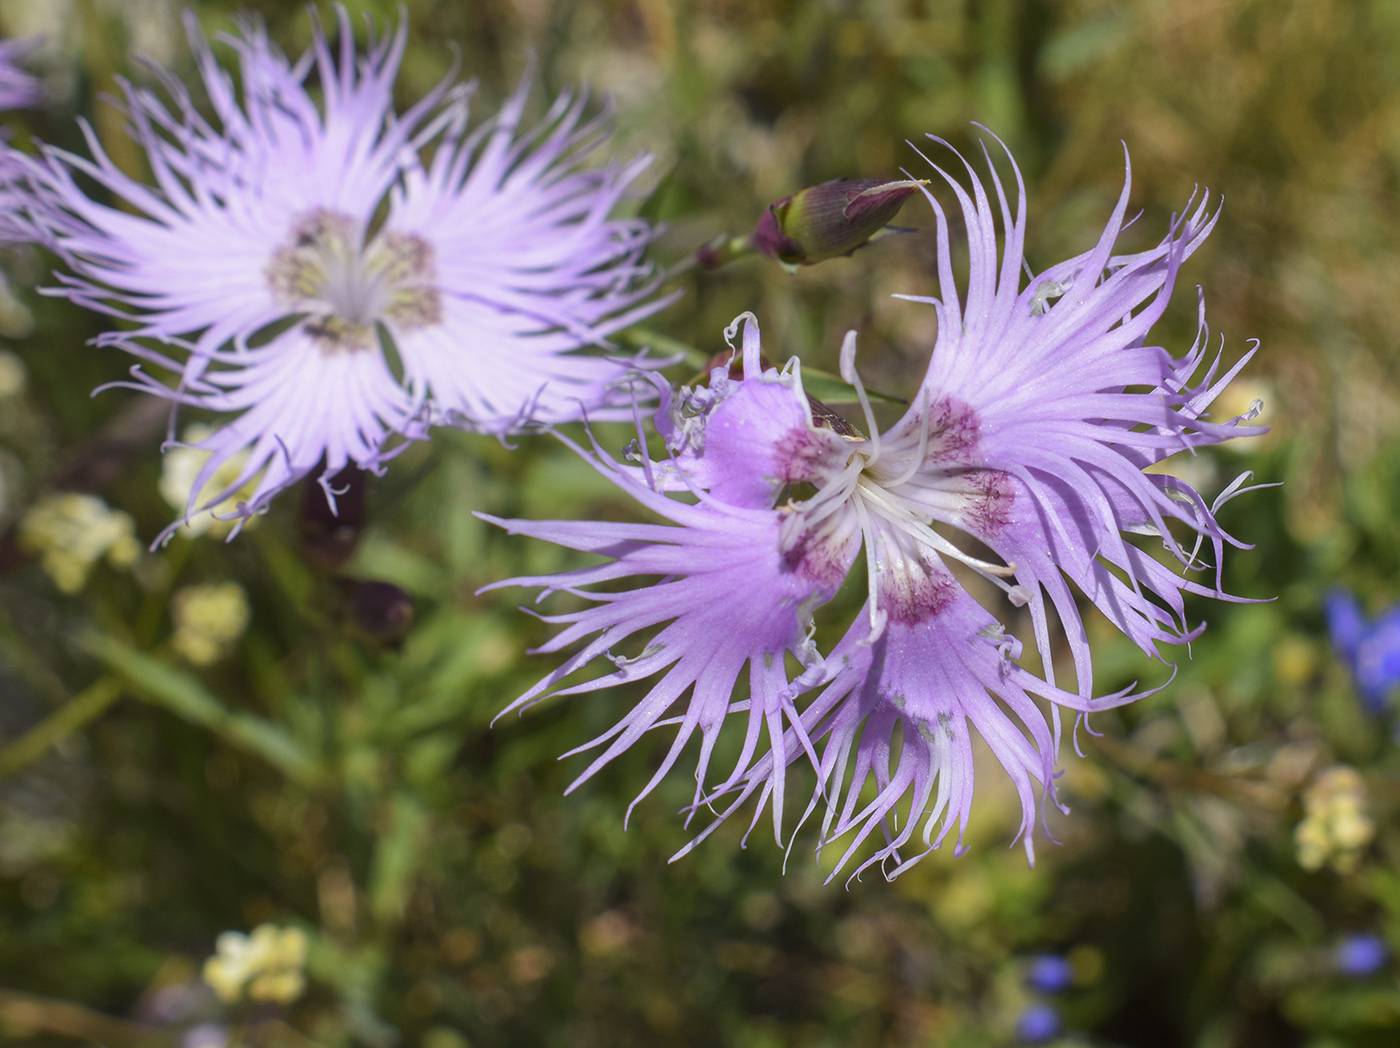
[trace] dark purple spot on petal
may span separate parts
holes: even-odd
[[[782,560],[785,568],[830,593],[834,593],[849,571],[852,555],[846,544],[830,541],[830,534],[822,528],[805,530],[790,547],[782,552]]]
[[[795,426],[775,443],[773,453],[774,478],[782,483],[818,483],[843,465],[844,457],[840,438],[833,436],[829,430],[812,430],[805,426]]]
[[[969,498],[969,503],[966,513],[966,527],[981,538],[990,539],[1000,535],[1010,522],[1015,498],[1014,488],[1007,474],[997,470],[975,470],[967,474],[966,478],[975,491]]]
[[[959,586],[953,576],[940,572],[930,573],[918,566],[912,570],[888,573],[881,576],[881,606],[892,624],[916,625],[936,616],[953,602]]]
[[[976,461],[973,453],[980,439],[980,419],[971,407],[951,397],[942,397],[930,404],[928,412],[928,448],[925,458],[925,464],[943,467]]]

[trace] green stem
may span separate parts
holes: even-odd
[[[88,1043],[108,1045],[114,1048],[167,1048],[175,1043],[175,1033],[106,1015],[73,1003],[7,989],[0,989],[0,1023],[12,1033],[21,1037],[38,1032],[57,1035]]]
[[[668,268],[665,273],[669,279],[698,268],[707,271],[712,271],[740,259],[757,253],[748,236],[732,236],[728,234],[722,234]]]
[[[663,354],[683,356],[686,364],[698,371],[703,371],[711,358],[712,354],[649,328],[638,326],[634,326],[618,333],[613,338],[633,349],[649,348]]]
[[[121,685],[112,677],[104,675],[75,697],[12,743],[0,750],[0,778],[13,775],[36,760],[52,747],[104,712],[121,695]]]

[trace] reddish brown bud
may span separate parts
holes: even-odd
[[[762,217],[750,238],[753,249],[792,268],[850,254],[879,236],[907,199],[919,190],[922,181],[838,180],[803,189],[772,204]]]
[[[305,481],[299,518],[300,550],[303,560],[318,571],[333,573],[343,566],[353,554],[365,523],[365,473],[356,467],[350,465],[327,482],[335,495],[334,509],[317,476],[313,475]]]
[[[356,636],[369,644],[395,646],[405,637],[414,622],[415,610],[412,598],[398,586],[381,580],[338,580],[341,590],[341,609],[344,620]]]

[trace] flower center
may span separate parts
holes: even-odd
[[[436,288],[432,247],[420,237],[382,230],[366,243],[362,225],[349,214],[319,208],[297,217],[287,241],[275,251],[265,271],[274,298],[292,312],[308,314],[303,329],[325,352],[366,350],[375,346],[375,325],[381,322],[400,330],[411,330],[441,321],[441,299]]]
[[[1008,583],[1016,567],[984,561],[962,550],[933,527],[935,522],[949,524],[982,539],[992,538],[1006,525],[1013,496],[1009,481],[998,471],[978,468],[976,451],[981,426],[973,409],[946,397],[933,402],[926,392],[919,410],[910,414],[901,425],[881,435],[854,363],[854,339],[849,336],[842,352],[842,377],[855,388],[872,435],[869,439],[850,438],[844,468],[831,461],[814,496],[788,506],[792,522],[784,526],[784,542],[812,546],[813,535],[840,534],[842,517],[862,533],[866,552],[872,644],[891,618],[907,625],[934,617],[950,603],[954,581],[942,564],[944,558],[960,562],[997,585],[1017,605],[1026,603],[1030,595],[1022,586]]]

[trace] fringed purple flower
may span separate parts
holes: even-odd
[[[1206,351],[1205,328],[1183,358],[1147,344],[1148,331],[1166,307],[1179,267],[1215,224],[1204,203],[1173,223],[1158,247],[1132,256],[1112,254],[1124,224],[1128,184],[1094,249],[1024,280],[1025,193],[1017,170],[1015,209],[993,168],[990,194],[969,166],[971,193],[935,164],[957,200],[971,249],[964,302],[954,276],[949,222],[935,197],[940,297],[914,298],[938,311],[938,336],[926,377],[905,417],[880,433],[854,366],[855,333],[848,335],[841,356],[842,376],[857,389],[870,438],[810,405],[795,360],[786,373],[760,369],[757,323],[745,324],[743,379],[715,370],[709,390],[687,391],[656,415],[670,457],[629,474],[592,452],[584,456],[676,526],[499,522],[513,530],[610,556],[612,563],[562,576],[514,581],[582,593],[602,606],[561,618],[570,625],[545,650],[593,637],[588,646],[519,701],[533,700],[615,642],[651,624],[643,609],[655,606],[706,628],[657,634],[667,663],[698,665],[639,705],[603,760],[664,719],[694,682],[683,725],[703,706],[707,755],[735,675],[727,665],[778,651],[765,629],[780,593],[824,568],[805,608],[828,598],[863,546],[868,596],[862,614],[824,660],[808,644],[801,676],[751,680],[747,710],[751,742],[759,703],[769,715],[770,750],[710,789],[700,783],[692,811],[731,796],[720,821],[757,794],[756,822],[770,804],[779,839],[788,766],[806,754],[818,782],[805,815],[825,809],[818,846],[846,840],[832,875],[854,861],[895,876],[967,823],[973,794],[972,731],[980,735],[1014,783],[1022,805],[1020,836],[1032,861],[1034,822],[1043,803],[1054,803],[1061,707],[1077,717],[1140,697],[1129,692],[1094,698],[1089,643],[1076,599],[1085,597],[1150,655],[1199,634],[1184,616],[1186,592],[1224,598],[1219,565],[1226,545],[1239,545],[1215,521],[1219,504],[1245,489],[1242,476],[1212,505],[1182,480],[1143,469],[1179,452],[1258,432],[1245,417],[1210,422],[1206,409],[1252,353],[1222,375]],[[1001,622],[1008,606],[984,608],[962,584],[969,575],[980,576],[1029,613],[1043,672],[1020,666],[1021,646]],[[715,544],[697,524],[720,506],[774,522],[742,543]],[[1067,639],[1077,681],[1072,689],[1056,685],[1051,638],[1055,619]],[[602,593],[580,588],[646,574],[661,576],[661,583]],[[638,675],[624,667],[564,691],[597,690]],[[679,581],[699,574],[725,583],[680,599]],[[801,618],[783,620],[779,636],[790,649],[807,627]],[[1155,536],[1175,566],[1155,560],[1132,536]],[[669,768],[689,733],[683,726],[665,763]],[[1183,579],[1181,570],[1208,570],[1205,581]],[[878,843],[862,861],[856,857],[878,829]],[[665,494],[693,491],[693,508]],[[767,572],[740,568],[767,555]],[[713,623],[731,623],[718,640]]]
[[[200,115],[183,85],[159,69],[166,95],[123,84],[131,132],[150,162],[153,186],[121,173],[87,130],[93,160],[50,149],[45,192],[60,252],[73,270],[56,293],[130,322],[133,329],[102,337],[179,378],[175,386],[135,368],[136,386],[181,404],[232,416],[199,446],[212,453],[193,491],[244,451],[247,464],[229,491],[257,478],[242,515],[259,511],[275,493],[318,467],[323,482],[350,463],[372,470],[431,424],[441,422],[502,434],[532,419],[555,421],[621,410],[613,385],[626,371],[616,361],[576,352],[656,307],[640,256],[652,232],[646,223],[608,217],[642,164],[583,170],[580,162],[604,135],[599,123],[580,125],[583,101],[566,94],[534,130],[520,132],[529,77],[494,119],[468,133],[468,90],[445,81],[402,114],[394,112],[391,92],[406,44],[406,25],[357,54],[347,13],[340,9],[338,48],[316,26],[311,49],[293,64],[277,51],[257,22],[225,41],[238,53],[240,91],[190,16],[186,24],[214,119]],[[112,196],[112,206],[89,197],[73,176],[87,175]]]
[[[777,432],[796,423],[812,428],[810,409],[789,395],[801,385],[772,375],[780,395],[770,403],[753,403],[768,391],[758,377],[757,328],[746,332],[755,349],[745,357],[746,374],[755,380],[731,383],[717,370],[711,387],[673,406],[665,389],[659,419],[674,411],[695,438],[693,411],[716,408],[708,423],[714,452],[739,451],[738,468],[703,490],[694,486],[695,504],[668,496],[650,461],[642,472],[620,464],[596,447],[590,453],[566,440],[589,464],[669,524],[489,520],[513,532],[611,558],[609,563],[552,576],[511,579],[493,586],[523,585],[578,594],[593,603],[585,610],[544,618],[566,628],[539,650],[550,653],[591,637],[583,649],[510,705],[505,712],[525,707],[547,694],[578,694],[660,676],[637,707],[608,732],[576,751],[605,747],[570,788],[579,785],[651,729],[665,724],[677,726],[673,745],[637,801],[654,789],[698,730],[701,737],[695,804],[707,793],[706,774],[721,729],[730,713],[746,713],[745,739],[733,770],[722,780],[726,788],[739,782],[756,756],[765,729],[771,751],[783,755],[795,725],[794,746],[804,747],[794,697],[822,676],[824,665],[812,642],[813,612],[835,594],[857,552],[858,533],[848,528],[807,546],[785,538],[789,514],[773,509],[773,492],[762,472],[769,464],[744,455],[740,445],[751,435]],[[556,690],[565,678],[599,657],[612,661],[612,673]],[[624,592],[601,592],[587,588],[621,579],[653,580]],[[735,701],[735,688],[746,666],[749,700]],[[839,447],[839,437],[820,429],[813,437]],[[667,423],[664,431],[677,443],[685,438]],[[787,663],[790,655],[801,669],[793,678]],[[780,788],[774,817],[782,816]],[[776,418],[766,413],[768,407],[787,414]]]

